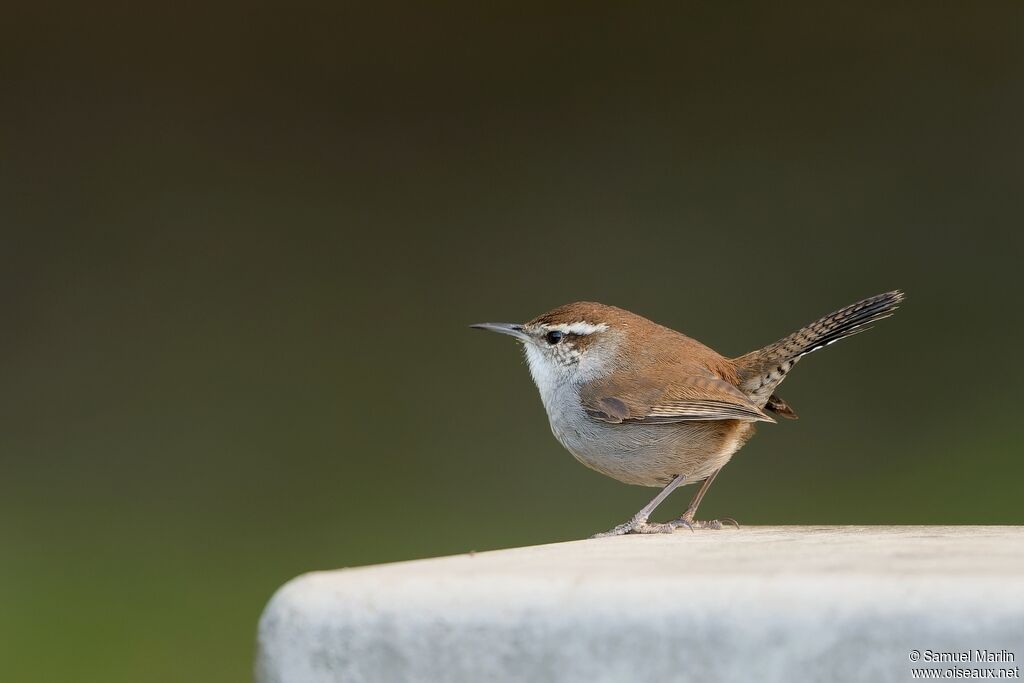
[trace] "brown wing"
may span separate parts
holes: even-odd
[[[581,399],[584,409],[592,418],[611,423],[632,422],[649,424],[732,419],[775,422],[754,404],[735,386],[715,376],[676,376],[671,383],[665,384],[660,382],[656,385],[635,379],[621,381],[598,380],[585,386],[581,392]]]

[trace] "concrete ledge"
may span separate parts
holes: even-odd
[[[911,680],[911,668],[1019,667],[1024,651],[1024,527],[761,527],[589,540],[302,575],[279,589],[260,620],[256,673],[259,683],[312,683],[350,681],[679,681]],[[968,662],[928,662],[928,652],[971,652]],[[1009,653],[1017,661],[978,663],[974,650]],[[911,662],[915,650],[923,661]]]

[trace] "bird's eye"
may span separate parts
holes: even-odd
[[[553,330],[548,332],[545,336],[546,341],[551,345],[557,344],[564,338],[564,333],[557,330]]]

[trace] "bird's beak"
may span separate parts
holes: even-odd
[[[532,338],[523,331],[523,325],[510,323],[477,323],[469,326],[472,328],[487,330],[511,336],[521,341],[527,342]]]

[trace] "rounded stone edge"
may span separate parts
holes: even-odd
[[[302,574],[291,579],[275,590],[264,608],[258,621],[256,633],[256,651],[254,661],[254,683],[286,683],[285,672],[291,667],[283,660],[296,650],[289,643],[300,639],[298,635],[308,618],[308,611],[304,610],[305,596],[309,595],[310,589],[327,572],[315,571]]]

